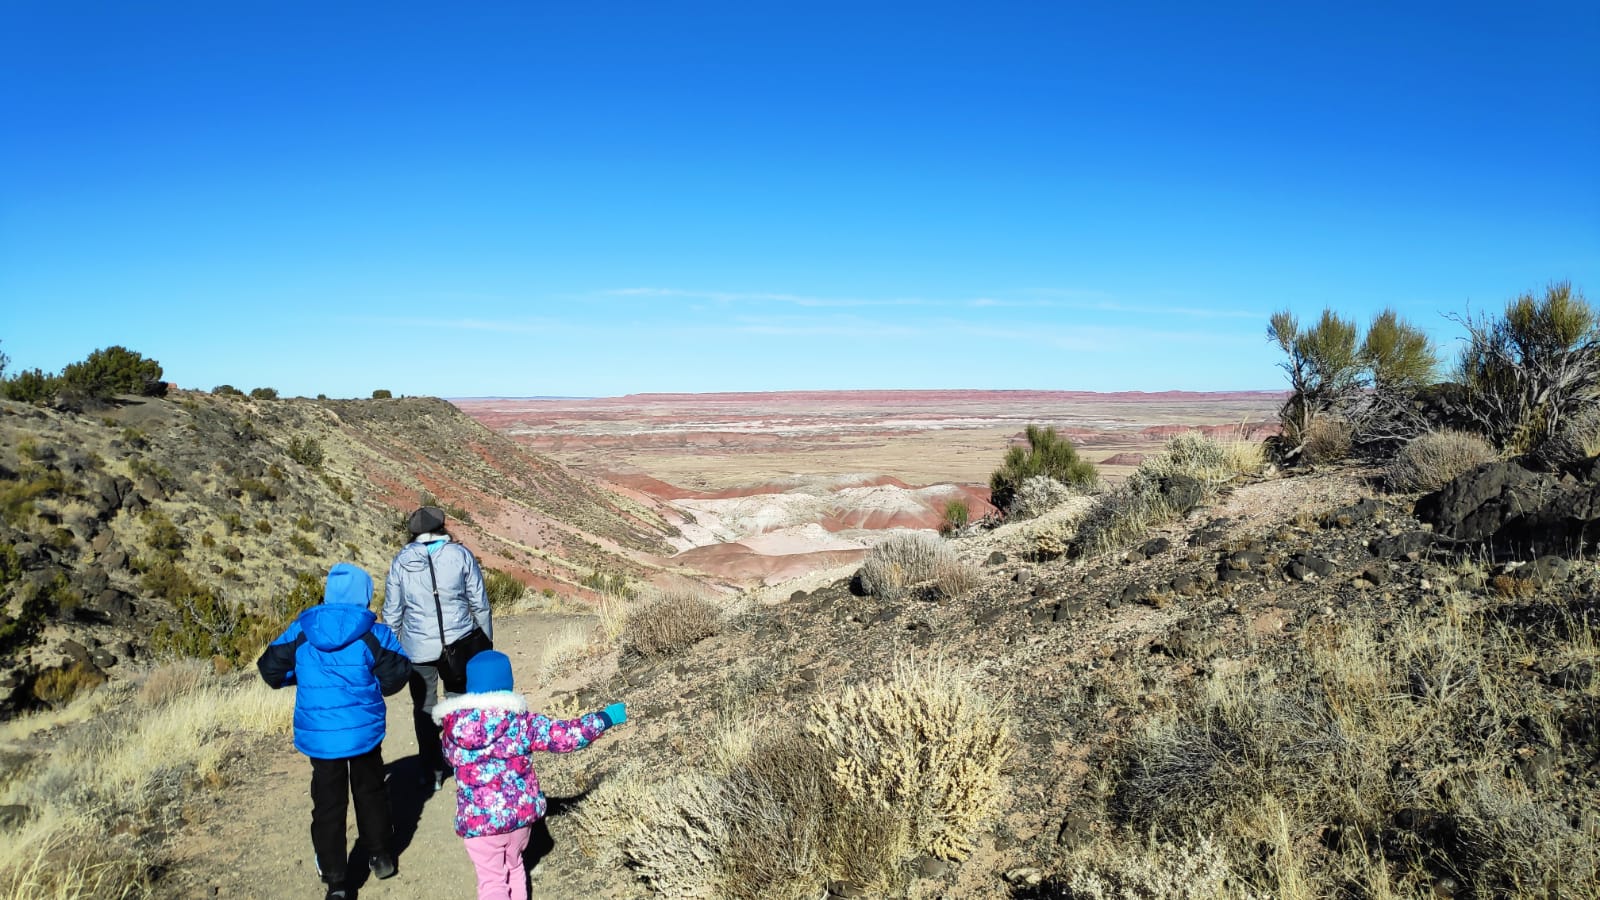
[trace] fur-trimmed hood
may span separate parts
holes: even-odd
[[[434,720],[444,728],[448,738],[461,748],[468,751],[483,751],[492,749],[505,738],[512,726],[516,716],[528,713],[527,699],[521,694],[509,690],[483,693],[470,693],[448,698],[436,704],[433,713]]]

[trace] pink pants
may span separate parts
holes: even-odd
[[[528,900],[527,879],[522,855],[529,844],[531,829],[526,826],[508,833],[464,839],[466,850],[476,869],[479,900]]]

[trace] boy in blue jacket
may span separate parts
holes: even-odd
[[[319,875],[328,886],[326,900],[345,899],[347,850],[345,840],[347,797],[353,793],[359,842],[367,849],[371,871],[379,878],[389,878],[397,871],[392,851],[392,832],[381,749],[386,719],[384,696],[396,693],[406,685],[411,666],[393,632],[369,610],[374,585],[367,572],[350,563],[337,563],[328,573],[323,602],[303,612],[263,653],[256,666],[270,687],[297,686],[294,716],[294,746],[311,759],[312,839]]]

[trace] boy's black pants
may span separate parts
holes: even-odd
[[[318,869],[324,882],[335,885],[344,883],[348,856],[345,836],[347,807],[353,794],[359,842],[372,857],[391,853],[392,828],[380,745],[364,754],[350,758],[330,759],[311,758],[312,776],[310,792],[313,806],[311,836]]]

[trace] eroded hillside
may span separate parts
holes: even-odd
[[[583,595],[580,581],[597,572],[619,578],[649,578],[675,529],[648,505],[606,491],[475,423],[442,401],[427,399],[352,401],[264,400],[176,391],[168,399],[136,398],[87,414],[0,401],[0,702],[3,711],[62,701],[81,688],[102,681],[124,662],[167,653],[217,658],[231,665],[252,653],[300,607],[318,598],[316,579],[333,561],[350,560],[381,574],[401,538],[400,517],[427,494],[453,514],[452,530],[491,567],[505,570],[532,587]]]

